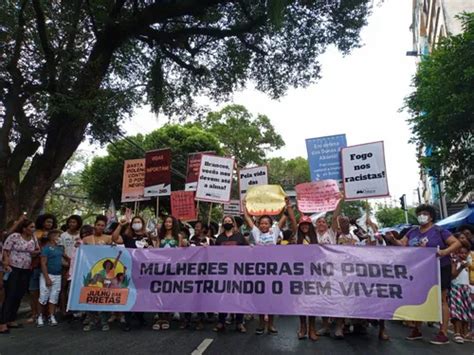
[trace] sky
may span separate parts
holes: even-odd
[[[389,190],[393,199],[397,199],[403,194],[407,195],[408,204],[414,203],[416,195],[414,192],[418,185],[419,175],[415,146],[408,143],[410,132],[407,122],[408,113],[398,111],[403,105],[403,98],[412,91],[410,84],[416,68],[415,58],[406,56],[406,51],[412,50],[412,36],[410,28],[412,12],[411,1],[385,0],[383,4],[375,7],[366,27],[361,31],[362,47],[354,50],[345,57],[334,48],[330,48],[320,58],[322,77],[317,83],[306,88],[290,89],[285,96],[278,100],[272,100],[268,96],[249,87],[235,94],[232,101],[210,108],[217,109],[230,103],[242,104],[253,114],[261,113],[268,116],[277,131],[283,138],[287,145],[269,155],[290,158],[300,156],[307,157],[305,139],[316,137],[345,133],[348,145],[353,145],[384,140]],[[150,112],[148,106],[136,111],[132,119],[123,123],[122,127],[127,135],[150,132],[167,122],[165,118],[157,116]],[[85,143],[81,148],[101,154],[105,151]]]

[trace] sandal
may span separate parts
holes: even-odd
[[[309,339],[313,341],[317,341],[319,338],[318,334],[317,333],[314,329],[313,329],[309,331]]]
[[[298,330],[297,335],[299,340],[303,340],[306,339],[307,335],[307,331],[306,327],[300,327],[299,332]]]
[[[337,331],[336,329],[335,335],[335,339],[340,340],[344,339],[344,333],[342,329],[338,329]]]
[[[163,321],[162,320],[161,326],[161,330],[166,330],[170,329],[170,326],[169,321],[165,321],[167,320]]]
[[[213,329],[213,331],[218,333],[226,331],[225,330],[225,325],[221,323],[218,323]]]
[[[260,327],[256,329],[255,334],[258,335],[263,335],[265,330],[264,328],[260,328]]]
[[[268,333],[273,335],[278,334],[278,330],[276,328],[272,327],[268,328]]]
[[[161,330],[161,325],[159,321],[158,321],[154,323],[152,327],[152,330],[158,331]]]
[[[390,338],[385,332],[386,331],[383,331],[379,332],[379,337],[378,335],[379,340],[387,341],[391,339]]]
[[[236,331],[240,333],[246,333],[247,331],[244,325],[242,324],[238,324],[236,327]]]
[[[320,329],[315,333],[319,336],[330,336],[330,332],[329,329],[325,328],[322,328]]]

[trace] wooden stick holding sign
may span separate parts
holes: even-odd
[[[159,196],[157,196],[156,205],[156,218],[158,224],[159,218],[159,198],[160,200]]]
[[[208,223],[206,224],[210,225],[211,219],[212,210],[213,206],[213,204],[211,201],[210,205],[208,219]]]

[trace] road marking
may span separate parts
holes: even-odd
[[[202,355],[204,352],[210,345],[213,341],[213,339],[207,338],[202,341],[202,343],[190,354],[193,355]]]

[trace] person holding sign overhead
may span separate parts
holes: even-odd
[[[257,227],[255,224],[247,209],[246,200],[244,200],[244,205],[243,203],[245,220],[252,233],[256,245],[262,246],[269,245],[277,245],[278,237],[279,239],[281,229],[285,226],[287,219],[286,213],[283,213],[277,225],[273,226],[273,219],[268,215],[263,215],[258,218]],[[293,227],[296,226],[294,212],[291,206],[289,198],[285,196],[285,208]],[[274,316],[269,314],[268,318],[267,331],[271,334],[277,334],[278,332],[273,323]],[[256,330],[256,335],[262,335],[265,330],[265,315],[260,315],[260,323]]]

